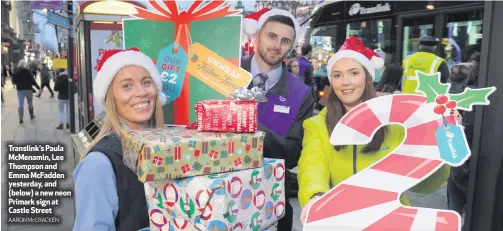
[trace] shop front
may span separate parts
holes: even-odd
[[[92,83],[97,73],[95,68],[104,52],[109,49],[123,49],[122,19],[128,18],[136,11],[135,6],[144,8],[143,5],[133,1],[80,1],[76,26],[76,66],[77,80],[79,88],[78,93],[79,123],[79,127],[82,128],[95,118],[94,117],[104,111],[96,106],[93,94]]]

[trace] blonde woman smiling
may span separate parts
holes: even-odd
[[[99,106],[104,109],[106,116],[103,127],[95,139],[83,153],[83,159],[74,170],[73,177],[75,183],[76,217],[73,231],[138,230],[149,226],[147,206],[143,184],[137,180],[137,176],[123,164],[119,130],[123,127],[138,130],[163,126],[162,105],[166,99],[161,91],[162,85],[160,75],[152,60],[136,49],[107,51],[98,65],[98,73],[93,84],[93,90]]]

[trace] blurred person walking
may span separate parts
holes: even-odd
[[[54,98],[54,94],[50,86],[50,77],[49,70],[45,63],[41,63],[40,65],[41,79],[41,85],[39,93],[39,94],[36,96],[40,98],[43,92],[43,88],[46,86],[51,94],[51,97],[49,98]]]
[[[17,68],[14,73],[12,77],[13,84],[17,85],[17,92],[19,104],[18,108],[19,120],[20,125],[23,123],[24,107],[24,99],[27,98],[28,108],[31,120],[35,119],[33,104],[33,97],[32,86],[34,86],[40,90],[39,86],[36,82],[27,64],[23,59],[18,64]]]
[[[70,127],[69,123],[70,119],[69,102],[69,95],[76,93],[76,87],[72,81],[72,89],[69,88],[68,74],[65,69],[59,69],[58,71],[59,73],[55,82],[54,91],[58,92],[58,100],[59,122],[59,126],[55,129],[63,129],[65,122],[65,113],[66,115],[66,128],[69,129]],[[65,112],[66,109],[66,114]]]

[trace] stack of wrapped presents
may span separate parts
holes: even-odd
[[[174,126],[139,131],[123,130],[121,136],[125,164],[137,174],[139,181],[144,182],[149,215],[151,231],[166,230],[273,230],[278,220],[284,216],[285,201],[284,186],[285,168],[283,160],[263,158],[263,142],[265,133],[257,130],[257,100],[229,100],[207,100],[196,104],[197,121],[188,127]]]

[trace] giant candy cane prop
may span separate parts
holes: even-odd
[[[421,231],[457,231],[461,229],[461,219],[459,214],[453,211],[411,207],[403,206],[398,199],[402,193],[416,185],[434,173],[446,163],[455,166],[461,165],[469,156],[469,150],[466,157],[459,163],[449,163],[443,159],[438,147],[435,133],[445,122],[456,123],[445,107],[452,109],[470,110],[473,104],[485,105],[489,104],[487,97],[497,88],[469,89],[462,93],[455,95],[445,95],[451,85],[429,82],[433,77],[436,82],[440,76],[429,76],[418,72],[420,83],[419,89],[427,96],[415,95],[391,95],[375,98],[359,105],[346,114],[336,126],[332,134],[331,143],[335,145],[358,144],[366,144],[370,142],[375,132],[382,126],[392,124],[401,124],[406,130],[405,140],[386,157],[342,182],[320,198],[309,208],[304,230],[329,231],[335,230],[354,231],[359,230],[372,231],[395,230],[404,231],[408,230]],[[429,81],[423,78],[430,77]],[[474,96],[479,99],[473,100]]]

